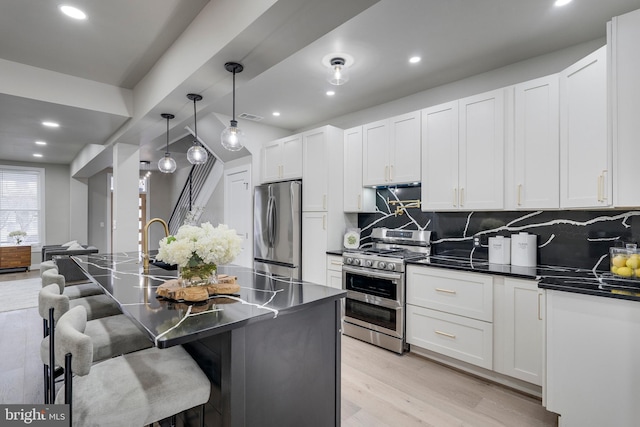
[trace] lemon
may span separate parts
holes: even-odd
[[[611,266],[611,272],[614,274],[616,274],[618,269],[618,266],[617,268],[614,264],[614,266]]]
[[[633,254],[626,262],[626,266],[633,269],[636,269],[640,267],[640,258],[636,256],[634,258]]]
[[[627,257],[622,255],[616,255],[612,260],[612,264],[617,267],[625,267],[626,265]]]
[[[625,266],[623,267],[618,267],[617,272],[616,274],[623,277],[631,277],[633,274],[633,270],[630,268]]]

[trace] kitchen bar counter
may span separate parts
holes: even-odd
[[[206,425],[238,426],[291,425],[323,426],[340,425],[340,300],[346,292],[328,287],[290,279],[276,279],[250,269],[236,266],[220,266],[217,273],[237,276],[241,291],[236,295],[212,298],[203,303],[188,303],[171,301],[156,297],[155,289],[167,280],[175,278],[178,273],[151,265],[149,274],[143,274],[137,254],[96,254],[72,258],[120,304],[124,314],[130,317],[149,337],[160,348],[181,344],[197,361],[212,383],[212,391],[205,418]]]

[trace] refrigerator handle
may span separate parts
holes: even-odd
[[[278,214],[277,209],[276,199],[272,195],[271,200],[271,212],[270,216],[271,224],[270,223],[271,237],[270,245],[273,249],[276,244],[276,238],[278,230],[277,231],[278,222],[277,218]]]
[[[273,248],[274,244],[274,203],[274,196],[269,196],[267,204],[267,239],[268,247]]]

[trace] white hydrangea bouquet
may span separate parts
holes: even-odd
[[[233,229],[229,229],[227,225],[221,224],[215,227],[208,222],[204,222],[201,226],[189,225],[182,225],[174,236],[168,236],[160,240],[160,245],[156,260],[160,260],[169,264],[177,264],[180,268],[180,277],[190,283],[186,285],[211,283],[215,281],[215,272],[218,265],[231,263],[241,251],[241,239]]]
[[[8,237],[13,237],[16,242],[16,244],[20,244],[27,234],[25,231],[19,230],[13,230],[15,231],[11,231],[8,235]]]

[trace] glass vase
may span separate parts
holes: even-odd
[[[181,267],[179,272],[183,287],[198,286],[205,286],[218,283],[216,273],[218,267],[214,264],[208,264],[204,263],[189,267]]]

